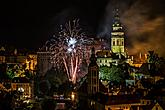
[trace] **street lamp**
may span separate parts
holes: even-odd
[[[75,95],[73,91],[71,94],[71,100],[74,101],[75,99]]]

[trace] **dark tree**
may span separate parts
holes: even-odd
[[[163,75],[164,77],[165,68],[164,70],[165,63],[165,59],[163,57],[159,57],[158,54],[153,51],[148,51],[149,54],[147,56],[147,61],[150,66],[149,70],[151,75],[154,75],[152,76],[157,75]]]
[[[42,106],[42,110],[55,110],[56,105],[56,101],[52,99],[44,99],[44,100],[41,105]]]

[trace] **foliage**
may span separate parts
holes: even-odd
[[[41,80],[39,86],[39,91],[45,94],[46,95],[53,95],[54,92],[58,92],[61,91],[61,93],[66,92],[67,92],[68,84],[65,83],[68,82],[68,79],[66,74],[64,70],[65,69],[59,68],[53,68],[55,67],[52,68],[46,72],[45,77],[44,75],[44,79]]]
[[[9,79],[13,79],[15,76],[22,76],[20,77],[25,76],[25,74],[24,76],[25,70],[24,65],[20,65],[16,64],[14,65],[9,65],[8,64],[6,73]]]
[[[124,71],[127,71],[118,66],[113,65],[113,66],[110,67],[106,66],[101,66],[100,69],[100,79],[103,80],[114,82],[115,82],[119,83],[124,81],[127,77],[127,73]]]
[[[99,76],[101,80],[108,80],[109,81],[110,67],[106,66],[101,66],[99,70]]]
[[[13,79],[15,76],[14,72],[10,67],[6,73],[9,79]]]
[[[42,95],[47,95],[48,94],[50,89],[50,85],[48,81],[47,80],[43,80],[39,83],[39,87],[38,90],[39,88],[39,93]]]
[[[67,80],[67,75],[66,74],[62,68],[53,68],[49,70],[48,70],[46,74],[45,79],[49,81],[51,84],[52,85],[56,87],[60,87],[58,86],[60,85],[67,81],[68,79]]]
[[[59,94],[63,93],[64,95],[64,97],[68,97],[68,96],[71,92],[73,90],[73,86],[74,87],[72,82],[67,82],[63,83],[62,85],[60,85],[58,89],[58,93],[61,93]]]
[[[40,107],[40,104],[38,102],[36,102],[29,105],[29,109],[28,110],[30,109],[30,110],[42,110],[42,108]],[[31,108],[31,109],[30,108]]]
[[[148,51],[149,54],[147,56],[147,60],[150,65],[150,71],[151,75],[155,75],[155,73],[159,74],[159,75],[165,72],[164,65],[165,67],[165,59],[163,57],[159,57],[158,54],[153,51]]]
[[[25,65],[20,65],[16,64],[14,65],[9,65],[7,66],[6,75],[9,79],[13,79],[13,78],[18,76],[19,77],[24,77],[24,76],[30,79],[32,79],[33,75],[32,77],[32,72],[28,70],[24,69],[26,68]]]
[[[32,79],[33,77],[32,72],[28,70],[25,70],[24,74],[27,78]]]
[[[1,64],[0,65],[0,78],[1,80],[9,78],[8,77],[6,73],[6,66],[8,66],[4,63],[3,63]]]
[[[14,90],[15,91],[7,92],[3,91],[3,93],[1,90],[0,99],[1,99],[0,102],[0,110],[12,110],[14,109],[11,109],[15,107],[16,99],[20,98],[19,97],[19,95],[18,91]]]

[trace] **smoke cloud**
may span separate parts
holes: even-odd
[[[126,29],[127,38],[129,42],[127,42],[131,45],[128,47],[128,51],[130,54],[134,54],[139,52],[146,53],[147,53],[148,50],[153,50],[157,52],[160,56],[165,56],[165,48],[164,50],[165,43],[164,45],[165,39],[165,18],[163,14],[162,15],[157,12],[160,10],[161,10],[161,8],[157,9],[152,9],[157,7],[158,6],[152,7],[152,1],[148,3],[149,2],[145,3],[139,0],[140,1],[135,2],[131,7],[122,14],[121,18],[121,22],[125,25]],[[152,11],[154,10],[154,12]]]
[[[153,50],[161,56],[165,56],[165,48],[164,50],[165,42],[165,13],[161,10],[164,10],[164,5],[163,0],[156,0],[158,1],[150,0],[127,0],[123,2],[119,0],[117,1],[119,2],[114,2],[110,1],[106,8],[106,12],[104,18],[102,22],[107,25],[100,25],[100,27],[104,30],[100,30],[99,34],[100,33],[110,33],[106,31],[111,29],[112,28],[108,25],[111,25],[112,17],[112,13],[113,9],[117,6],[119,8],[120,12],[120,19],[125,29],[126,37],[126,47],[128,51],[129,54],[135,54],[140,52],[145,53],[150,50]]]

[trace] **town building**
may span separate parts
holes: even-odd
[[[6,48],[2,47],[0,49],[0,64],[5,63],[6,59],[5,54],[5,49]]]
[[[3,47],[1,47],[0,52],[0,64],[4,63],[4,64],[8,65],[7,66],[6,70],[7,69],[11,67],[15,67],[13,66],[17,65],[26,67],[24,69],[31,71],[32,73],[36,70],[37,60],[37,54],[33,53],[34,54],[28,53],[18,53],[18,50],[17,49],[11,50],[7,50]]]
[[[95,54],[95,50],[93,47],[92,49],[90,61],[90,63],[88,67],[87,79],[88,85],[87,84],[88,88],[88,94],[91,94],[89,95],[94,94],[98,92],[99,92],[99,68],[96,62],[97,58],[96,60]]]
[[[31,90],[35,88],[32,88],[33,86],[31,82],[30,83],[30,79],[29,81],[26,77],[15,77],[12,79],[11,86],[12,91],[16,90],[17,91],[21,92],[23,97],[26,98],[31,98],[33,94],[33,90]]]
[[[124,63],[128,63],[130,64],[134,62],[128,57],[125,47],[125,34],[122,24],[120,23],[119,12],[118,14],[118,10],[117,8],[114,12],[114,16],[113,20],[111,33],[110,38],[110,42],[111,40],[110,45],[111,49],[104,49],[98,50],[96,51],[97,63],[100,66],[109,66],[113,64],[113,65],[117,65],[126,62]]]
[[[124,39],[125,35],[124,30],[123,31],[123,26],[121,25],[119,15],[118,10],[117,8],[114,12],[114,18],[112,26],[111,37],[111,48],[112,52],[118,54],[120,57],[120,53],[121,54],[126,57],[125,46],[125,41],[124,43],[125,37]]]
[[[45,75],[47,71],[51,69],[53,65],[53,63],[51,59],[51,52],[48,51],[46,47],[41,49],[37,52],[37,61],[38,67],[37,65],[38,71],[38,75],[40,76],[44,76]]]

